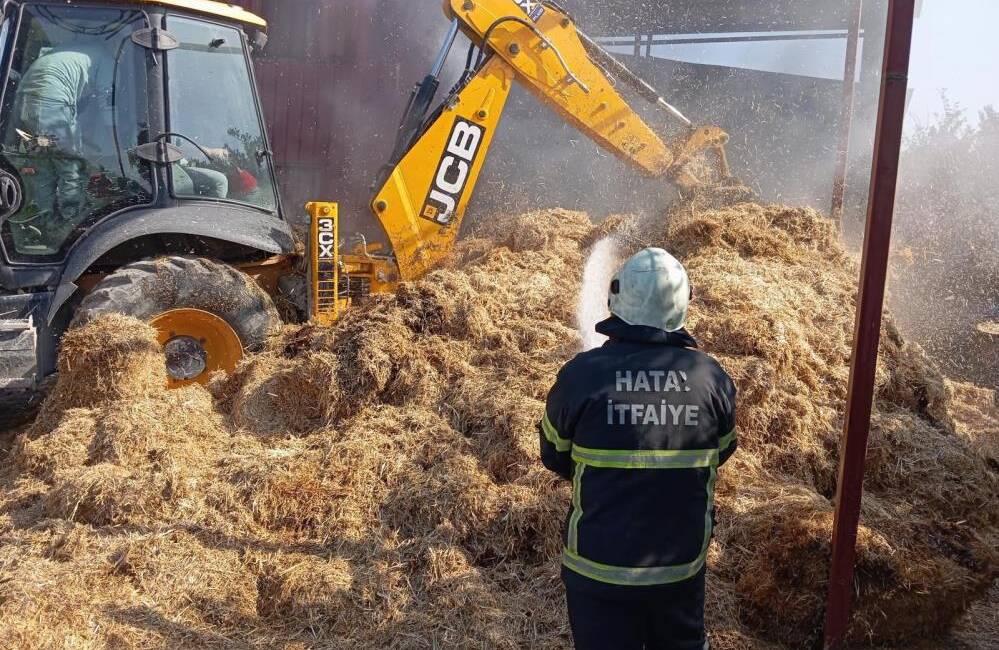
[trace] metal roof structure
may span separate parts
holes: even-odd
[[[838,30],[847,28],[849,19],[848,2],[823,0],[561,0],[562,4],[586,30],[603,34],[664,33],[674,34],[803,30]]]

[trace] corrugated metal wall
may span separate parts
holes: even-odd
[[[406,97],[402,74],[410,75],[405,55],[385,51],[392,28],[384,0],[298,0],[291,2],[268,0],[241,0],[239,4],[269,20],[269,42],[265,52],[254,61],[271,142],[275,152],[286,211],[290,214],[302,213],[301,206],[308,199],[338,200],[344,204],[345,213],[358,214],[366,222],[370,183],[391,146],[391,134]],[[363,223],[358,228],[371,231],[371,224]]]

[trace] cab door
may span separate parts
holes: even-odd
[[[278,216],[279,206],[273,167],[253,77],[245,36],[239,28],[205,19],[169,13],[166,22],[168,31],[177,40],[177,46],[166,52],[168,125],[171,143],[181,150],[183,158],[171,165],[171,193],[178,199],[236,203]]]
[[[0,117],[0,190],[8,188],[6,209],[0,214],[0,239],[6,260],[13,263],[57,263],[64,259],[72,244],[95,223],[132,207],[152,203],[156,192],[148,163],[135,156],[136,147],[148,141],[150,132],[147,92],[147,52],[131,40],[132,33],[150,26],[145,12],[136,9],[28,3],[21,6],[3,28],[17,20],[16,39],[4,60],[8,77]]]

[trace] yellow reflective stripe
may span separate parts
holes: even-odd
[[[595,467],[629,469],[672,469],[705,468],[717,465],[719,449],[671,450],[616,450],[594,449],[572,445],[572,458],[578,463]]]
[[[567,537],[567,547],[574,552],[578,551],[578,525],[583,513],[581,502],[582,478],[585,469],[585,465],[577,464],[574,469],[573,482],[573,490],[572,499],[573,511],[569,521]]]
[[[718,467],[712,465],[706,487],[706,493],[707,503],[704,524],[704,539],[702,543],[701,555],[706,557],[713,530],[714,518],[713,514],[714,508],[714,496]]]
[[[694,561],[688,564],[663,567],[618,567],[600,564],[584,558],[566,549],[563,553],[563,565],[573,571],[591,579],[604,583],[627,586],[649,586],[673,583],[692,578],[703,567],[706,557],[706,553],[698,556]]]
[[[541,422],[542,429],[547,440],[555,447],[557,451],[562,452],[569,451],[572,445],[571,439],[562,438],[548,417],[546,412]]]
[[[567,548],[563,551],[563,565],[581,575],[600,582],[628,586],[647,586],[677,582],[691,578],[699,572],[705,563],[710,542],[713,522],[714,491],[717,474],[716,468],[712,465],[707,486],[707,504],[704,523],[704,538],[700,552],[694,560],[686,564],[656,567],[624,567],[602,564],[580,556],[577,549]]]
[[[726,435],[720,438],[719,443],[719,451],[725,451],[732,443],[736,437],[736,430],[734,429]]]

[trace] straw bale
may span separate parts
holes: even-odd
[[[214,548],[205,545],[195,536],[185,531],[173,530],[128,540],[109,555],[110,571],[116,576],[125,577],[139,591],[153,603],[157,611],[169,617],[191,617],[215,627],[215,632],[224,635],[228,626],[242,619],[253,619],[257,612],[257,595],[256,578],[235,550]]]
[[[953,633],[948,639],[948,647],[957,650],[973,650],[979,648],[989,648],[999,637],[999,582],[992,586],[987,597],[973,604],[968,609],[955,626]],[[933,650],[932,646],[926,645],[925,650]]]
[[[994,471],[999,471],[999,391],[964,382],[953,382],[946,380],[947,386],[953,398],[951,402],[949,411],[955,422],[955,434],[973,449]]]
[[[370,587],[378,585],[362,585],[355,581],[352,563],[342,557],[322,558],[305,554],[289,554],[265,560],[257,582],[258,593],[257,610],[261,616],[273,620],[279,625],[285,621],[293,621],[303,629],[331,626],[339,627],[348,626],[362,616],[364,609],[373,605],[377,598]]]
[[[51,430],[45,431],[36,424],[25,433],[17,438],[11,454],[20,471],[50,481],[55,470],[61,467],[73,467],[85,465],[89,458],[89,445],[94,435],[97,414],[93,409],[75,408],[66,410],[62,417]]]
[[[44,422],[48,411],[55,406],[61,409],[109,404],[124,399],[135,399],[158,392],[166,382],[166,370],[162,360],[162,353],[153,328],[130,317],[111,313],[103,318],[99,324],[89,324],[72,331],[62,338],[60,345],[59,366],[59,380],[40,417]]]
[[[0,566],[0,613],[3,623],[0,627],[0,645],[6,648],[30,648],[49,649],[98,646],[106,637],[95,627],[95,610],[90,603],[106,603],[109,597],[128,598],[127,590],[119,591],[104,582],[106,568],[99,563],[82,559],[92,557],[85,552],[70,562],[58,562],[35,554],[23,548],[7,547],[8,551],[19,550],[17,557],[5,551]]]
[[[318,353],[294,362],[280,357],[260,356],[245,361],[237,377],[223,379],[215,388],[226,395],[225,404],[237,426],[265,435],[280,435],[286,432],[299,432],[313,430],[329,419],[329,413],[334,410],[338,397],[333,379],[338,363],[333,355]]]

